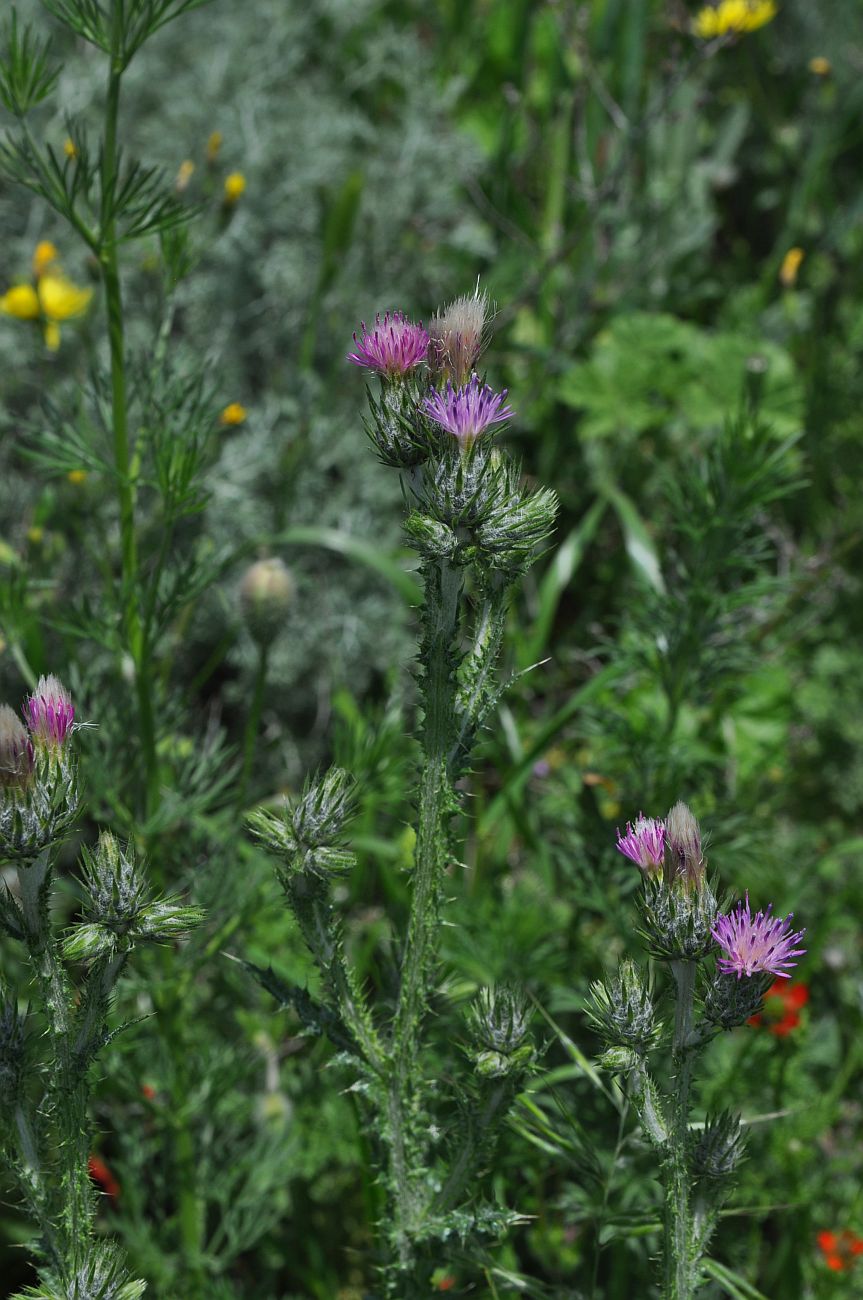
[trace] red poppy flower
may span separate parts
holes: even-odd
[[[747,1023],[754,1026],[763,1026],[776,1037],[785,1037],[801,1023],[800,1010],[809,1002],[809,986],[802,982],[792,982],[786,979],[777,979],[766,992],[764,1010],[750,1018]]]
[[[112,1201],[118,1200],[120,1195],[120,1186],[114,1175],[105,1161],[99,1155],[90,1155],[88,1162],[88,1169],[91,1179],[100,1186],[105,1195]]]
[[[857,1257],[863,1254],[863,1240],[846,1228],[838,1233],[825,1230],[817,1234],[817,1243],[823,1254],[826,1266],[834,1271],[845,1271],[852,1267]]]

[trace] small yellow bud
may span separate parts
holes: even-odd
[[[187,189],[192,176],[195,170],[195,164],[191,159],[186,159],[180,164],[175,181],[175,188],[178,193],[182,193]]]
[[[241,424],[247,419],[247,410],[241,403],[233,402],[226,406],[222,411],[219,417],[219,423],[224,426],[236,426]]]
[[[830,74],[832,70],[832,66],[829,60],[823,56],[816,56],[810,60],[808,66],[810,71],[817,76],[826,76]]]
[[[209,135],[206,146],[206,159],[210,164],[216,161],[220,152],[223,141],[223,136],[222,132],[218,130],[214,130]]]
[[[58,251],[53,242],[46,240],[38,243],[34,251],[32,260],[33,274],[37,279],[41,277],[50,265],[56,261],[58,256]]]
[[[86,470],[82,469],[75,469],[67,472],[67,481],[71,484],[76,486],[84,483],[87,479],[88,475]]]
[[[27,538],[32,544],[37,545],[41,543],[44,537],[44,531],[42,527],[34,525],[27,529]]]
[[[39,299],[35,290],[31,284],[22,283],[11,287],[4,295],[0,296],[0,311],[19,319],[26,320],[38,319],[40,312]]]
[[[64,141],[63,148],[64,154],[68,159],[73,160],[78,157],[78,150],[74,141],[71,137],[67,137]]]
[[[783,258],[779,274],[782,285],[787,288],[793,287],[796,282],[799,270],[805,256],[804,250],[799,247],[793,247],[787,251]]]
[[[224,202],[229,206],[235,205],[246,189],[246,180],[244,176],[241,172],[232,172],[225,178],[224,185]]]

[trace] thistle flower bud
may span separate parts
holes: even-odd
[[[649,991],[644,985],[639,970],[631,960],[621,962],[617,978],[610,983],[595,982],[590,989],[591,1004],[586,1008],[588,1016],[597,1032],[611,1045],[629,1048],[643,1055],[657,1043],[662,1027],[655,1022],[655,1010]]]
[[[431,448],[424,422],[419,415],[419,394],[415,385],[404,383],[385,385],[377,401],[370,390],[368,394],[370,419],[364,420],[364,426],[377,451],[381,462],[391,467],[406,469],[422,464],[428,459]]]
[[[473,294],[457,298],[432,319],[429,329],[431,344],[429,351],[432,365],[440,379],[461,386],[466,384],[487,341],[487,329],[490,307],[488,296],[477,288]]]
[[[70,735],[75,715],[75,710],[69,693],[56,676],[52,675],[39,677],[35,691],[28,698],[24,707],[24,715],[35,743],[42,748],[55,751],[62,748]]]
[[[712,887],[705,877],[700,887],[694,890],[669,887],[665,880],[646,878],[639,905],[642,913],[645,936],[648,940],[652,954],[659,959],[691,961],[698,960],[711,951],[713,940],[711,932],[717,913],[717,901]]]
[[[773,982],[773,976],[765,973],[753,975],[750,979],[740,980],[718,968],[714,973],[705,995],[705,1017],[712,1024],[721,1029],[728,1030],[743,1025],[762,1009],[764,995]]]
[[[746,1139],[741,1129],[739,1118],[727,1110],[707,1118],[704,1128],[694,1144],[692,1156],[692,1168],[696,1177],[713,1180],[724,1180],[731,1176],[745,1155]]]
[[[481,990],[468,1012],[468,1023],[474,1049],[473,1056],[475,1068],[480,1075],[487,1078],[499,1078],[527,1070],[533,1062],[535,1054],[532,1044],[526,1041],[530,1023],[530,1010],[524,996],[517,990],[507,987],[497,989],[487,988]]]
[[[279,557],[260,559],[247,569],[240,583],[240,601],[246,623],[253,638],[262,646],[268,646],[280,630],[294,594],[294,583],[289,571]]]
[[[455,553],[459,544],[456,533],[445,523],[414,510],[407,518],[404,525],[410,545],[426,559],[450,559]]]
[[[30,782],[34,768],[34,750],[30,736],[13,710],[3,703],[0,707],[0,791],[13,793],[26,788]]]
[[[668,885],[682,884],[684,889],[701,888],[705,877],[701,836],[699,824],[686,804],[679,800],[671,809],[666,819],[665,879]]]
[[[341,841],[342,828],[354,811],[356,787],[354,779],[342,769],[332,768],[321,777],[311,779],[293,808],[286,805],[281,817],[267,810],[255,810],[248,819],[252,831],[272,853],[284,859],[286,870],[283,874],[283,883],[298,875],[307,874],[323,880],[333,876],[346,874],[354,864],[355,856]]]

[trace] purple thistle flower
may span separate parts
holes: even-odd
[[[365,322],[361,323],[362,337],[353,334],[356,350],[347,355],[347,360],[356,365],[372,370],[389,379],[400,378],[427,359],[429,336],[422,323],[416,324],[408,320],[403,312],[395,311],[381,316],[376,315],[373,327],[368,329]]]
[[[56,676],[41,676],[34,692],[27,700],[24,707],[24,717],[35,740],[48,748],[61,748],[65,743],[74,721],[75,709],[68,692]]]
[[[791,933],[792,913],[785,919],[772,916],[772,904],[752,917],[747,891],[745,904],[740,901],[732,912],[718,917],[711,931],[713,937],[727,955],[719,958],[717,963],[720,970],[726,973],[750,977],[757,972],[768,973],[780,978],[788,978],[787,968],[797,965],[795,959],[807,950],[794,947],[806,931]]]
[[[444,392],[433,388],[423,403],[423,409],[428,416],[455,436],[464,449],[469,448],[480,434],[493,425],[502,423],[512,417],[513,411],[505,402],[507,390],[497,393],[489,386],[481,383],[475,373],[465,386],[455,389],[448,380]]]
[[[645,818],[641,813],[634,824],[627,822],[625,835],[617,832],[617,849],[634,862],[649,875],[662,871],[664,861],[666,834],[665,822],[657,819]]]

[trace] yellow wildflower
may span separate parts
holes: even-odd
[[[244,422],[247,416],[247,410],[242,404],[235,402],[226,406],[221,413],[219,419],[220,424],[227,426],[235,426]]]
[[[59,326],[56,322],[51,321],[47,321],[44,326],[43,331],[43,336],[46,347],[51,352],[55,352],[59,349],[61,338],[61,334]]]
[[[823,56],[816,56],[810,60],[808,66],[810,71],[814,74],[820,76],[828,76],[832,70],[832,66],[829,60]]]
[[[719,0],[718,4],[704,8],[694,17],[693,28],[696,35],[706,39],[737,33],[751,32],[771,21],[776,16],[778,9],[775,0]]]
[[[214,130],[210,134],[207,141],[206,150],[206,158],[209,163],[215,162],[220,152],[223,141],[223,136],[222,132],[218,130]]]
[[[224,185],[224,201],[228,206],[232,206],[237,202],[244,192],[246,188],[246,180],[244,176],[241,172],[232,172],[225,178]]]
[[[58,257],[58,251],[53,242],[47,240],[38,242],[34,251],[32,261],[33,274],[37,280]]]
[[[49,321],[60,322],[81,315],[88,307],[93,295],[93,288],[80,288],[65,277],[61,271],[57,270],[43,274],[38,286],[38,295],[43,313]]]
[[[71,137],[67,137],[64,141],[63,148],[64,154],[68,159],[73,160],[78,157],[78,150],[74,141]]]
[[[29,541],[34,544],[40,544],[44,536],[44,531],[42,527],[33,525],[27,531],[27,536]]]
[[[86,480],[88,476],[86,470],[82,469],[75,469],[68,472],[66,476],[69,483],[76,486],[83,484]]]
[[[4,294],[0,298],[0,310],[6,314],[22,320],[38,319],[40,312],[40,305],[38,296],[34,287],[28,283],[14,285]]]
[[[195,165],[192,160],[186,159],[180,165],[175,182],[175,187],[177,191],[181,193],[186,190],[193,174],[195,170]]]
[[[783,258],[779,274],[780,281],[784,287],[789,288],[795,284],[800,266],[805,256],[804,250],[799,247],[793,247],[786,252]]]

